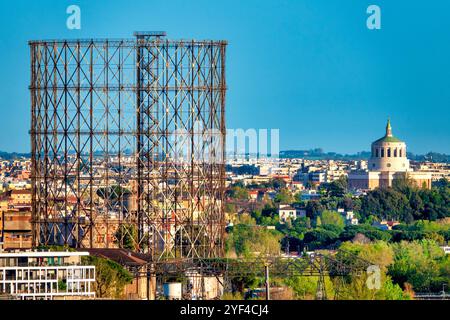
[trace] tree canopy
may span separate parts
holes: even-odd
[[[131,283],[134,277],[124,268],[119,264],[109,259],[102,258],[97,256],[90,255],[82,258],[84,263],[95,266],[96,270],[95,288],[96,296],[100,298],[122,298],[123,292],[125,285]]]

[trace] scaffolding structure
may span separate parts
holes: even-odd
[[[323,300],[330,299],[339,300],[346,293],[346,286],[352,277],[367,277],[368,266],[373,266],[372,262],[361,258],[353,253],[340,249],[338,254],[333,252],[323,253],[318,252],[296,257],[259,257],[243,259],[229,259],[225,258],[207,259],[182,259],[163,262],[149,263],[148,270],[156,279],[156,286],[162,287],[163,283],[174,281],[178,281],[185,284],[183,290],[186,295],[186,299],[191,299],[192,285],[196,283],[204,284],[205,279],[216,279],[217,285],[220,289],[219,292],[242,292],[243,288],[235,287],[236,283],[246,278],[260,279],[261,283],[265,277],[269,287],[269,273],[271,278],[282,279],[297,277],[312,277],[317,278],[316,299]],[[326,277],[333,281],[334,297],[328,297],[325,282]],[[205,291],[196,298],[205,299]],[[195,271],[195,275],[189,274]],[[216,299],[221,298],[217,295]]]
[[[33,245],[67,245],[78,248],[126,248],[151,254],[153,261],[181,258],[209,258],[222,256],[224,224],[225,126],[225,41],[175,41],[166,39],[164,32],[135,33],[135,39],[106,40],[68,40],[30,41],[31,63],[31,119],[33,223]]]

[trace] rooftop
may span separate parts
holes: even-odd
[[[122,265],[131,267],[136,266],[140,266],[146,264],[150,257],[149,255],[137,253],[130,250],[125,249],[111,248],[96,248],[94,249],[83,249],[90,253],[91,255],[109,259],[114,261]]]
[[[58,251],[28,251],[12,252],[8,252],[2,251],[4,252],[0,252],[0,258],[8,258],[29,257],[61,257],[82,256],[88,256],[89,254],[88,252],[84,252],[78,251],[80,252]]]

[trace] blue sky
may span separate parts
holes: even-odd
[[[418,153],[433,151],[450,153],[450,18],[450,1],[443,0],[415,1],[349,0],[217,1],[207,0],[175,1],[129,0],[89,1],[42,0],[38,1],[5,1],[0,4],[0,150],[26,152],[30,150],[29,127],[30,123],[29,72],[29,52],[27,41],[31,39],[129,37],[137,30],[165,30],[171,39],[224,39],[229,41],[227,53],[227,82],[226,119],[228,128],[280,128],[280,149],[302,149],[320,147],[326,150],[347,153],[368,150],[371,142],[383,135],[387,116],[391,117],[394,134],[406,141],[411,152]],[[366,8],[371,4],[380,5],[382,14],[382,30],[369,30],[366,26]],[[67,30],[66,25],[66,7],[75,3],[81,7],[81,30]]]

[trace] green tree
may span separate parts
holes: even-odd
[[[422,219],[435,220],[450,217],[450,189],[445,181],[440,182],[430,190],[426,189],[420,189],[412,182],[407,179],[395,179],[392,188],[379,188],[371,191],[361,199],[361,208],[359,211],[364,221],[374,215],[379,219],[388,219],[399,220],[406,223],[411,223],[415,220],[424,220]]]
[[[230,203],[226,203],[224,209],[226,213],[236,213],[236,206],[234,204]]]
[[[137,232],[137,228],[135,225],[129,224],[121,224],[116,232],[115,236],[116,238],[116,243],[121,244],[121,247],[135,251],[139,249],[138,246],[138,242],[137,240],[138,236]]]
[[[229,292],[225,292],[221,297],[221,300],[244,300],[244,299],[241,293],[237,292],[233,293]]]
[[[404,287],[406,283],[411,284],[413,289],[417,292],[425,292],[432,291],[437,292],[442,289],[442,284],[450,285],[450,275],[446,267],[449,263],[449,258],[437,244],[431,240],[421,240],[419,241],[407,242],[403,241],[399,243],[392,244],[395,255],[394,263],[389,268],[389,273],[394,281]]]
[[[291,288],[294,292],[295,296],[295,299],[302,300],[312,300],[316,299],[317,288],[318,282],[318,276],[289,276],[284,279],[284,284]],[[325,277],[325,286],[327,294],[329,297],[333,296],[333,285],[329,277]]]
[[[337,259],[347,255],[348,251],[363,259],[370,262],[374,265],[378,266],[380,270],[380,288],[367,286],[368,274],[363,274],[359,276],[351,276],[350,281],[344,284],[342,290],[341,298],[345,299],[372,300],[397,300],[410,299],[409,295],[402,290],[398,284],[394,283],[389,275],[387,274],[388,268],[394,261],[394,250],[385,241],[378,241],[373,243],[367,244],[345,242],[340,247],[336,255]]]
[[[65,292],[67,288],[67,285],[65,280],[58,280],[58,290],[62,292]]]
[[[322,225],[333,225],[337,227],[342,231],[345,227],[345,223],[344,219],[340,213],[334,211],[324,210],[321,214],[321,221]]]
[[[130,194],[131,193],[128,189],[124,188],[119,185],[115,185],[108,187],[104,187],[98,188],[96,192],[97,196],[98,196],[103,199],[116,200],[126,194]]]
[[[306,215],[311,218],[314,219],[320,214],[320,212],[324,210],[325,208],[319,201],[315,200],[311,200],[307,202],[305,210],[306,210]]]
[[[247,200],[249,199],[249,195],[248,191],[245,187],[235,186],[231,188],[231,196],[233,199],[242,200]]]
[[[250,257],[258,254],[265,255],[278,255],[280,251],[280,245],[282,234],[275,230],[269,230],[264,227],[256,225],[254,218],[245,218],[234,225],[232,232],[229,233],[226,242],[226,249],[228,253],[234,252],[239,256]]]
[[[409,204],[407,196],[391,188],[380,188],[369,192],[362,200],[361,207],[361,212],[363,219],[373,215],[377,216],[379,219],[398,220],[403,220],[403,219],[408,211]]]
[[[321,217],[319,216],[317,216],[315,224],[316,228],[317,227],[323,226],[322,225]]]
[[[278,178],[271,180],[270,187],[272,187],[277,190],[281,189],[286,187],[286,183],[283,179],[279,178]]]
[[[274,199],[275,204],[276,203],[289,204],[293,202],[294,202],[294,198],[291,194],[287,189],[283,188],[284,189],[281,189],[279,193],[277,193]]]
[[[358,225],[349,225],[345,227],[343,232],[340,235],[340,241],[349,241],[353,239],[357,234],[362,234],[368,238],[373,241],[380,240],[387,242],[391,240],[392,236],[389,231],[383,231],[376,228],[370,225],[362,224]]]
[[[84,263],[95,266],[96,270],[96,278],[94,286],[95,288],[96,296],[100,298],[121,298],[123,295],[124,286],[132,282],[133,276],[127,270],[117,263],[111,260],[91,255],[90,256],[82,257]]]
[[[344,196],[347,191],[348,187],[348,179],[343,176],[338,179],[326,185],[325,188],[327,196],[332,197],[336,197],[340,198],[344,197]]]
[[[315,230],[309,231],[304,234],[304,240],[303,238],[304,245],[306,245],[309,250],[319,249],[335,243],[339,238],[339,234],[332,230],[328,230],[324,228],[316,228]]]

